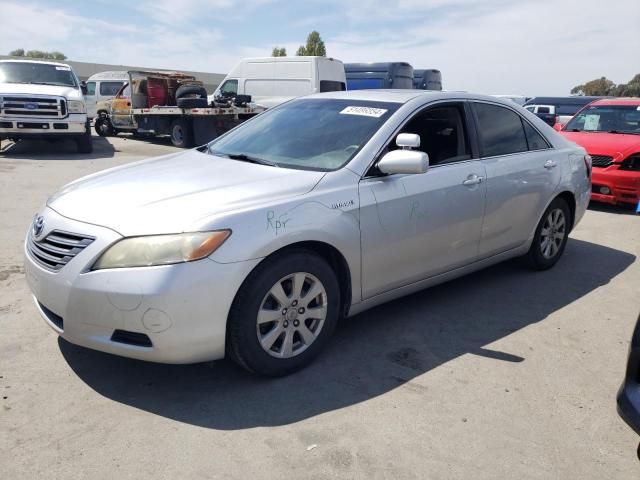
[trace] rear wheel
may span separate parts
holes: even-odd
[[[171,124],[171,141],[174,146],[181,148],[189,148],[193,146],[193,134],[192,123],[188,120],[184,118],[178,118]]]
[[[535,235],[529,251],[527,255],[530,265],[537,270],[545,270],[551,268],[559,259],[563,253],[568,239],[571,215],[570,210],[565,200],[561,198],[556,198],[549,206],[543,215],[536,229]]]
[[[339,300],[340,294],[337,277],[331,267],[321,258],[312,252],[296,251],[265,260],[245,281],[234,301],[228,324],[228,350],[232,359],[251,372],[271,376],[278,376],[288,374],[309,364],[327,343],[335,328],[339,314]]]

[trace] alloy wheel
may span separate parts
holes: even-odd
[[[273,285],[262,301],[257,315],[256,324],[258,340],[264,351],[273,357],[282,358],[289,358],[294,357],[305,351],[318,337],[326,320],[327,312],[327,294],[324,286],[317,277],[309,273],[297,272],[282,278]]]
[[[540,242],[541,252],[544,258],[550,259],[556,256],[559,251],[566,234],[566,221],[564,212],[559,207],[550,211],[546,218],[540,233]]]

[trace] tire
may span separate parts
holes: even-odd
[[[85,129],[85,133],[81,136],[75,139],[77,145],[78,153],[85,154],[93,152],[93,146],[90,125],[87,121]]]
[[[94,124],[94,128],[97,134],[102,137],[105,137],[114,135],[114,130],[108,116],[104,115],[100,115],[99,117],[95,119]]]
[[[305,367],[316,357],[327,344],[333,333],[339,317],[340,295],[337,276],[327,262],[315,254],[305,250],[295,250],[269,257],[255,269],[244,282],[234,300],[228,320],[227,331],[227,351],[232,360],[250,372],[267,376],[283,376]],[[277,291],[280,284],[280,301],[270,292]],[[320,292],[311,300],[311,292]],[[262,323],[257,323],[260,315],[265,319]],[[296,283],[302,286],[299,290],[294,287]],[[312,309],[317,312],[309,316]],[[296,295],[296,290],[303,295]]]
[[[173,121],[170,129],[171,135],[171,141],[174,146],[181,148],[189,148],[193,146],[193,130],[191,121],[184,118],[178,118]]]
[[[176,91],[175,97],[177,100],[183,97],[189,96],[190,97],[197,97],[207,99],[207,92],[205,88],[200,85],[181,85]]]
[[[177,99],[177,106],[181,108],[204,108],[208,107],[208,103],[206,98],[200,98],[185,97]]]
[[[554,199],[544,213],[536,229],[530,249],[526,256],[531,268],[535,270],[546,270],[554,266],[562,255],[566,246],[570,229],[571,213],[566,201],[559,197]]]

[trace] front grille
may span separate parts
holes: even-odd
[[[122,330],[115,330],[111,337],[111,341],[124,344],[143,347],[153,347],[152,343],[150,339],[147,335],[142,333]]]
[[[93,237],[71,233],[58,230],[54,230],[41,240],[37,241],[33,239],[32,235],[29,236],[28,245],[29,251],[36,262],[46,269],[56,272],[60,270],[80,252],[96,239]]]
[[[13,116],[17,117],[34,116],[42,117],[61,118],[66,116],[66,100],[62,98],[38,97],[4,96],[0,98],[0,115],[7,117]]]
[[[613,164],[613,159],[611,156],[599,155],[591,155],[592,162],[592,166],[602,168],[607,167]]]

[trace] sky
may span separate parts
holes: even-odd
[[[640,0],[430,0],[307,0],[298,2],[279,0],[19,0],[0,0],[0,55],[18,48],[64,52],[70,60],[161,68],[226,73],[243,57],[270,56],[273,46],[284,46],[292,56],[311,30],[319,31],[325,43],[328,56],[347,62],[407,61],[417,68],[437,68],[442,71],[444,88],[489,94],[548,95],[567,95],[571,88],[588,80],[605,76],[617,83],[627,82],[640,71]]]

